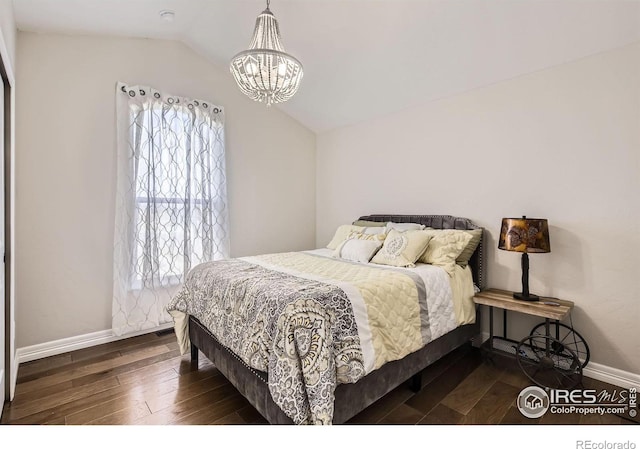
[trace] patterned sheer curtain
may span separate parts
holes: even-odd
[[[165,308],[189,270],[199,263],[228,257],[229,250],[224,138],[224,114],[223,109],[208,102],[167,95],[147,86],[133,86],[118,82],[116,92],[117,122],[117,177],[114,243],[114,286],[112,316],[112,328],[115,336],[156,327],[173,321]]]

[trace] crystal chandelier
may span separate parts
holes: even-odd
[[[298,90],[303,74],[302,64],[294,57],[285,52],[280,40],[280,34],[277,20],[269,8],[270,0],[267,0],[267,7],[257,18],[253,36],[248,50],[239,53],[233,57],[230,66],[231,72],[241,91],[253,100],[264,102],[269,106],[273,103],[288,101]]]

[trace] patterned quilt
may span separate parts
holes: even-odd
[[[214,334],[219,341],[230,349],[252,368],[268,372],[269,389],[275,403],[297,424],[331,424],[335,388],[340,383],[352,383],[389,361],[400,359],[459,325],[454,309],[449,275],[439,268],[424,264],[412,269],[401,269],[377,265],[353,263],[308,252],[293,252],[226,260],[201,264],[190,271],[181,290],[167,307],[171,314],[183,313],[194,316]],[[179,340],[184,337],[185,329],[175,327]]]

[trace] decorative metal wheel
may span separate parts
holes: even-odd
[[[553,352],[561,353],[565,347],[574,352],[578,357],[583,368],[588,364],[590,357],[590,350],[584,338],[576,331],[571,327],[558,322],[549,322],[549,335],[555,338],[559,343],[554,343],[553,348]],[[534,327],[529,334],[532,336],[546,336],[545,322],[542,322]]]
[[[556,389],[572,389],[582,382],[582,365],[577,355],[560,341],[552,337],[543,335],[531,335],[521,340],[516,349],[516,358],[520,367],[527,377],[538,386]]]

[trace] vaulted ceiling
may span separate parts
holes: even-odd
[[[270,8],[278,20],[285,50],[303,62],[305,73],[300,90],[292,100],[278,106],[312,130],[319,132],[362,121],[564,63],[635,42],[640,40],[640,1],[607,0],[272,0]],[[226,70],[232,55],[247,48],[257,15],[266,7],[266,1],[242,0],[13,0],[18,28],[27,31],[109,35],[180,40]],[[163,21],[158,12],[169,9],[175,11],[175,21]]]

